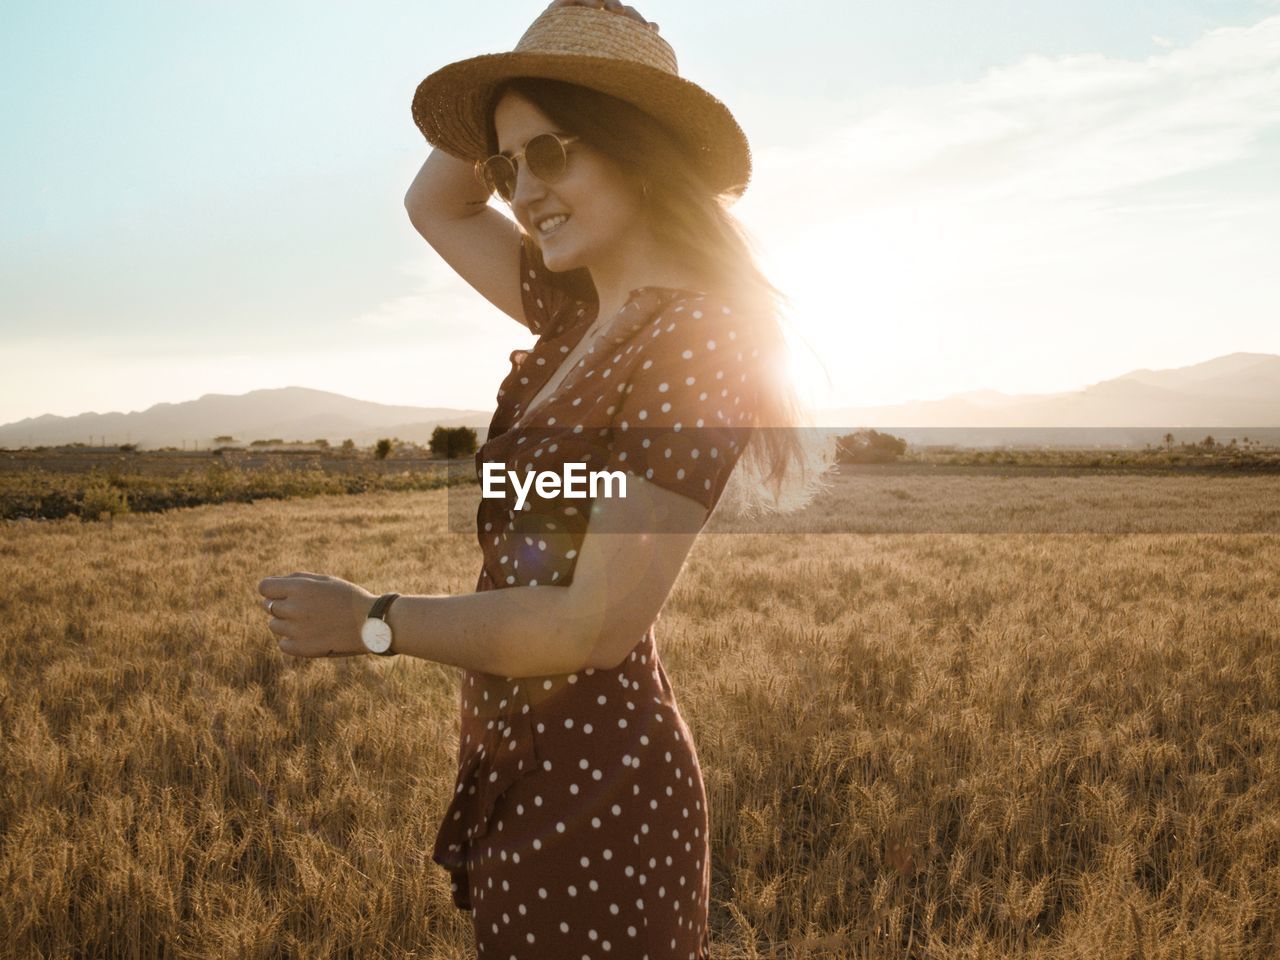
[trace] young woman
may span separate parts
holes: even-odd
[[[654,624],[691,547],[739,461],[779,500],[795,470],[811,467],[795,429],[806,421],[786,371],[776,292],[761,275],[727,205],[744,190],[751,171],[747,140],[723,103],[677,75],[674,52],[631,7],[555,0],[510,52],[453,63],[425,79],[415,95],[413,116],[434,149],[405,197],[412,223],[442,258],[494,305],[538,336],[531,350],[515,350],[478,463],[499,463],[517,475],[575,464],[626,474],[626,495],[577,499],[531,491],[521,510],[513,494],[482,498],[476,522],[483,563],[473,595],[379,598],[347,582],[306,573],[262,581],[282,650],[300,655],[360,653],[359,623],[386,622],[395,641],[391,650],[462,667],[459,770],[432,856],[451,873],[454,904],[472,915],[478,948],[484,957],[706,957],[710,876],[708,805],[696,750],[657,651]],[[488,204],[494,193],[510,205],[514,223]]]

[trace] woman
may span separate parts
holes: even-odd
[[[576,499],[532,489],[522,510],[511,491],[481,500],[476,528],[484,559],[474,594],[449,597],[375,595],[343,580],[310,574],[268,578],[261,584],[283,652],[304,656],[405,653],[463,667],[458,773],[432,856],[451,873],[454,904],[472,914],[478,948],[485,957],[706,957],[710,877],[707,800],[694,745],[657,652],[654,624],[690,549],[740,459],[779,500],[792,463],[809,469],[794,427],[804,422],[799,401],[780,371],[787,367],[774,296],[725,206],[744,190],[751,170],[747,142],[723,103],[676,74],[674,53],[633,8],[556,0],[531,26],[513,52],[454,63],[424,79],[415,96],[414,118],[435,149],[405,197],[412,223],[441,256],[487,299],[539,337],[531,350],[515,350],[478,463],[500,463],[516,475],[576,463],[625,476],[625,495]],[[487,204],[494,192],[511,205],[515,224]]]

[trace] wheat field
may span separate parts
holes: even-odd
[[[713,956],[720,958],[1262,958],[1280,956],[1280,540],[1273,529],[1280,479],[1129,479],[1120,494],[1102,478],[1039,494],[988,479],[925,491],[899,476],[843,477],[821,515],[773,532],[736,532],[729,522],[700,537],[657,625],[661,654],[696,743],[711,803]],[[0,956],[20,958],[474,957],[469,918],[451,906],[448,877],[428,856],[456,772],[458,676],[451,667],[405,657],[300,661],[280,654],[255,592],[260,578],[304,569],[344,577],[378,594],[470,592],[480,565],[474,535],[450,531],[444,489],[209,506],[95,522],[10,523],[0,529],[0,832]],[[1042,525],[1038,531],[1008,525],[1021,506]],[[1148,509],[1135,533],[1115,521]]]

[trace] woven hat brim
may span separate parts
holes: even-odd
[[[749,182],[752,170],[750,147],[743,130],[723,103],[695,83],[645,64],[612,58],[547,53],[511,52],[483,55],[452,63],[430,74],[418,86],[412,103],[413,120],[429,143],[461,159],[475,161],[487,155],[485,124],[489,101],[496,86],[505,79],[526,76],[577,83],[631,103],[663,124],[685,147],[713,190],[734,197],[741,196]]]

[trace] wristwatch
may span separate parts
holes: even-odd
[[[389,593],[381,596],[376,600],[361,628],[361,639],[368,652],[381,656],[393,656],[397,654],[391,649],[393,636],[390,624],[385,620],[387,612],[393,601],[399,597],[399,593]]]

